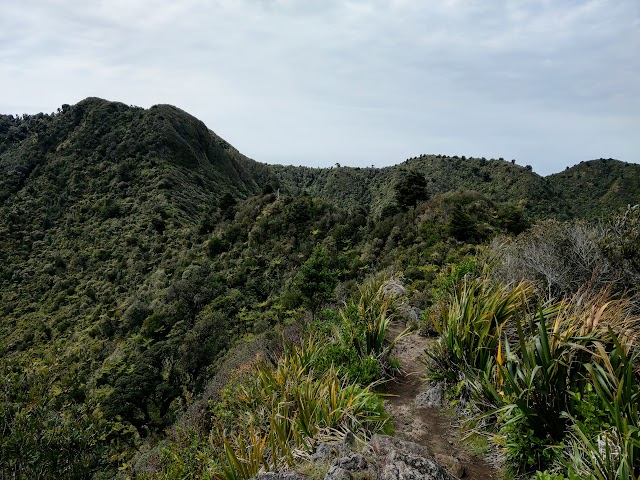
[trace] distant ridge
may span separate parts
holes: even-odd
[[[266,187],[294,194],[304,193],[323,198],[345,208],[362,208],[370,213],[379,214],[393,199],[393,186],[404,170],[415,170],[425,175],[429,195],[456,190],[475,190],[498,202],[512,201],[520,204],[533,218],[552,217],[562,218],[589,217],[638,201],[640,189],[640,166],[611,159],[583,162],[560,173],[542,177],[526,167],[505,160],[437,155],[422,155],[386,168],[359,168],[347,167],[321,168],[269,165],[251,160],[206,127],[200,120],[173,106],[158,105],[145,109],[95,98],[88,98],[73,106],[66,105],[55,115],[38,114],[20,118],[0,115],[0,202],[4,202],[32,183],[31,174],[56,174],[57,182],[74,185],[74,180],[86,175],[108,178],[103,195],[120,197],[124,186],[135,187],[137,193],[157,189],[182,212],[181,217],[195,220],[201,210],[219,199],[226,193],[241,198],[259,193]],[[74,175],[69,178],[58,167],[73,164]],[[134,175],[132,182],[121,180],[133,172],[144,173],[142,177]]]
[[[564,201],[545,178],[540,176],[529,169],[503,160],[489,160],[482,158],[455,157],[436,155],[423,155],[394,166],[382,168],[359,168],[343,167],[328,169],[317,169],[306,167],[295,167],[279,166],[271,168],[288,188],[297,192],[306,191],[313,196],[318,196],[340,203],[367,208],[374,213],[379,213],[385,205],[393,200],[393,187],[403,171],[414,170],[423,174],[427,181],[427,190],[430,195],[456,190],[470,190],[477,191],[498,202],[510,201],[519,203],[532,215],[536,217],[557,216],[564,217],[568,209]]]

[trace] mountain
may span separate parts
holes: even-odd
[[[631,202],[638,189],[638,166],[613,161],[589,162],[547,178],[508,161],[423,155],[383,169],[338,167],[329,169],[265,165],[247,158],[189,114],[167,104],[144,109],[90,97],[74,106],[65,105],[55,114],[0,116],[0,396],[1,452],[15,452],[5,463],[7,469],[43,469],[51,477],[86,478],[100,471],[109,477],[143,442],[162,436],[196,396],[208,389],[224,358],[235,355],[238,346],[273,336],[279,326],[297,321],[308,311],[317,312],[334,283],[322,284],[330,276],[337,285],[334,301],[342,300],[356,282],[388,266],[405,273],[415,302],[423,309],[433,301],[429,288],[435,272],[447,270],[496,234],[521,232],[530,220],[553,217],[561,219],[610,212]],[[413,172],[426,183],[417,206],[398,205],[398,184]]]
[[[17,119],[4,116],[0,118],[0,233],[3,239],[3,248],[0,254],[0,278],[6,284],[19,285],[22,278],[49,272],[55,277],[58,270],[73,266],[81,271],[99,262],[105,278],[122,273],[120,252],[130,251],[132,244],[141,243],[142,251],[161,249],[165,243],[180,242],[179,232],[200,224],[226,194],[241,198],[261,191],[258,182],[265,171],[263,166],[247,159],[205,127],[203,123],[174,107],[162,105],[147,110],[91,98],[71,107],[66,106],[56,115],[36,115]],[[45,295],[37,301],[45,301],[53,285],[44,282],[37,290],[17,291],[17,296]],[[123,279],[125,284],[136,285],[138,278]]]
[[[623,209],[629,205],[635,205],[640,203],[640,165],[627,163],[612,159],[599,159],[580,163],[559,173],[551,175],[547,178],[552,186],[562,197],[569,208],[568,213],[571,217],[586,218],[596,218],[612,211]]]

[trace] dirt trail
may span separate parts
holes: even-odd
[[[434,455],[457,459],[464,472],[462,478],[473,480],[501,478],[499,471],[483,458],[469,453],[460,444],[459,439],[461,435],[454,419],[441,408],[415,408],[414,401],[416,397],[425,387],[420,377],[425,367],[418,361],[431,340],[413,333],[397,342],[393,355],[400,361],[402,368],[408,373],[388,384],[385,390],[390,396],[385,401],[385,407],[392,416],[396,436],[426,446]],[[392,334],[396,335],[401,330],[397,327],[392,329]]]

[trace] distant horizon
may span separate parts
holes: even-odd
[[[154,0],[103,2],[92,0],[27,0],[3,3],[0,32],[0,112],[14,113],[49,111],[94,95],[146,107],[160,103],[173,104],[197,117],[249,157],[261,162],[326,167],[336,163],[382,167],[426,151],[512,159],[544,175],[592,158],[616,158],[640,164],[640,3],[636,0],[560,0],[553,2],[498,0],[490,2],[378,0],[304,2],[233,0],[185,0],[168,4]]]

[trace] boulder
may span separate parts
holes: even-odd
[[[377,480],[452,480],[456,479],[445,468],[437,463],[426,447],[394,437],[379,435],[375,435],[369,443],[367,449],[375,459],[377,466]]]
[[[415,403],[416,408],[432,407],[441,407],[444,402],[444,388],[442,384],[436,384],[424,392],[422,392],[416,396]]]
[[[331,466],[328,471],[323,480],[353,480],[353,477],[350,472],[346,470],[336,466]]]
[[[319,442],[316,447],[314,452],[311,457],[311,461],[316,462],[328,463],[331,460],[339,456],[344,456],[349,454],[353,449],[357,442],[357,440],[353,433],[349,431],[345,434],[342,442],[334,442],[330,443],[324,442]]]

